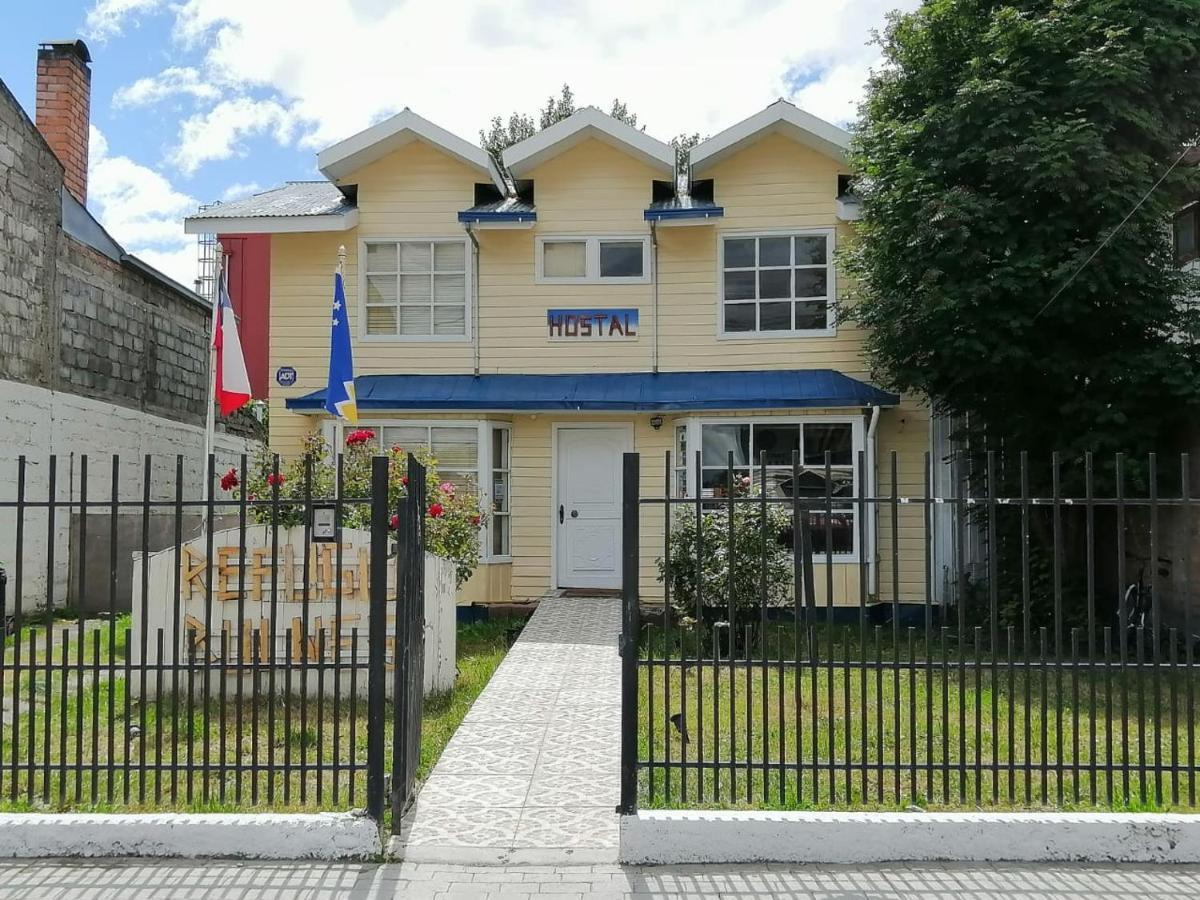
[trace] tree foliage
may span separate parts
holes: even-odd
[[[862,200],[862,218],[848,264],[858,283],[851,315],[867,328],[867,349],[877,377],[896,389],[926,395],[941,411],[965,418],[973,435],[1031,453],[1165,449],[1200,403],[1195,313],[1181,300],[1197,288],[1175,265],[1166,221],[1197,188],[1196,168],[1178,167],[1133,211],[1200,130],[1200,0],[929,0],[913,14],[894,16],[880,40],[886,64],[871,77],[851,155]],[[1129,218],[1072,281],[1071,276],[1129,214]]]

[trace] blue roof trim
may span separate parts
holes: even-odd
[[[357,405],[360,411],[448,410],[579,411],[643,411],[738,410],[788,408],[855,408],[898,405],[900,397],[831,369],[801,370],[647,373],[643,372],[530,375],[422,375],[400,374],[362,376],[355,379]],[[324,390],[286,400],[287,408],[298,411],[323,412]]]
[[[499,212],[466,210],[458,212],[457,216],[460,223],[483,222],[537,222],[536,212]]]
[[[695,206],[688,208],[669,208],[661,209],[647,208],[644,212],[644,220],[653,221],[697,218],[702,219],[723,217],[724,213],[723,207],[717,206]]]

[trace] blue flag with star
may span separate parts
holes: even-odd
[[[358,422],[353,369],[351,338],[342,275],[340,271],[334,275],[334,293],[332,310],[330,359],[325,404],[326,411],[352,423]]]

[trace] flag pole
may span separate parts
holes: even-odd
[[[208,481],[208,460],[213,451],[215,426],[216,356],[216,331],[219,314],[220,287],[224,274],[225,261],[222,244],[216,241],[215,254],[216,280],[213,285],[212,308],[208,345],[209,371],[204,439],[204,451],[201,463],[202,478]],[[210,482],[207,486],[206,500],[212,491],[213,486]]]
[[[344,245],[339,245],[338,252],[338,258],[337,273],[344,277],[344,267],[347,255],[346,246]]]

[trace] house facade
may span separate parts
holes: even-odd
[[[687,171],[677,171],[675,149],[590,107],[505,150],[502,172],[483,150],[407,110],[318,154],[324,182],[293,183],[188,219],[188,231],[270,235],[270,371],[289,373],[271,388],[270,440],[274,450],[291,456],[314,429],[339,443],[344,427],[322,410],[329,349],[332,274],[343,246],[360,420],[384,446],[429,446],[446,478],[478,488],[491,512],[482,536],[483,565],[463,590],[460,603],[532,600],[558,588],[616,589],[621,579],[620,469],[622,452],[641,453],[643,497],[661,496],[669,478],[674,496],[721,495],[730,450],[740,477],[766,454],[768,491],[825,497],[827,478],[833,482],[832,554],[825,556],[825,522],[813,536],[821,561],[815,581],[818,600],[857,605],[864,589],[873,601],[923,600],[933,580],[926,571],[921,507],[903,507],[896,518],[837,504],[840,497],[923,494],[932,426],[925,406],[870,385],[859,328],[837,316],[848,287],[836,251],[854,239],[855,200],[845,192],[847,133],[781,100],[694,147]],[[654,564],[663,536],[663,507],[644,506],[641,586],[646,599],[661,595]],[[792,453],[799,450],[804,469],[793,484]]]

